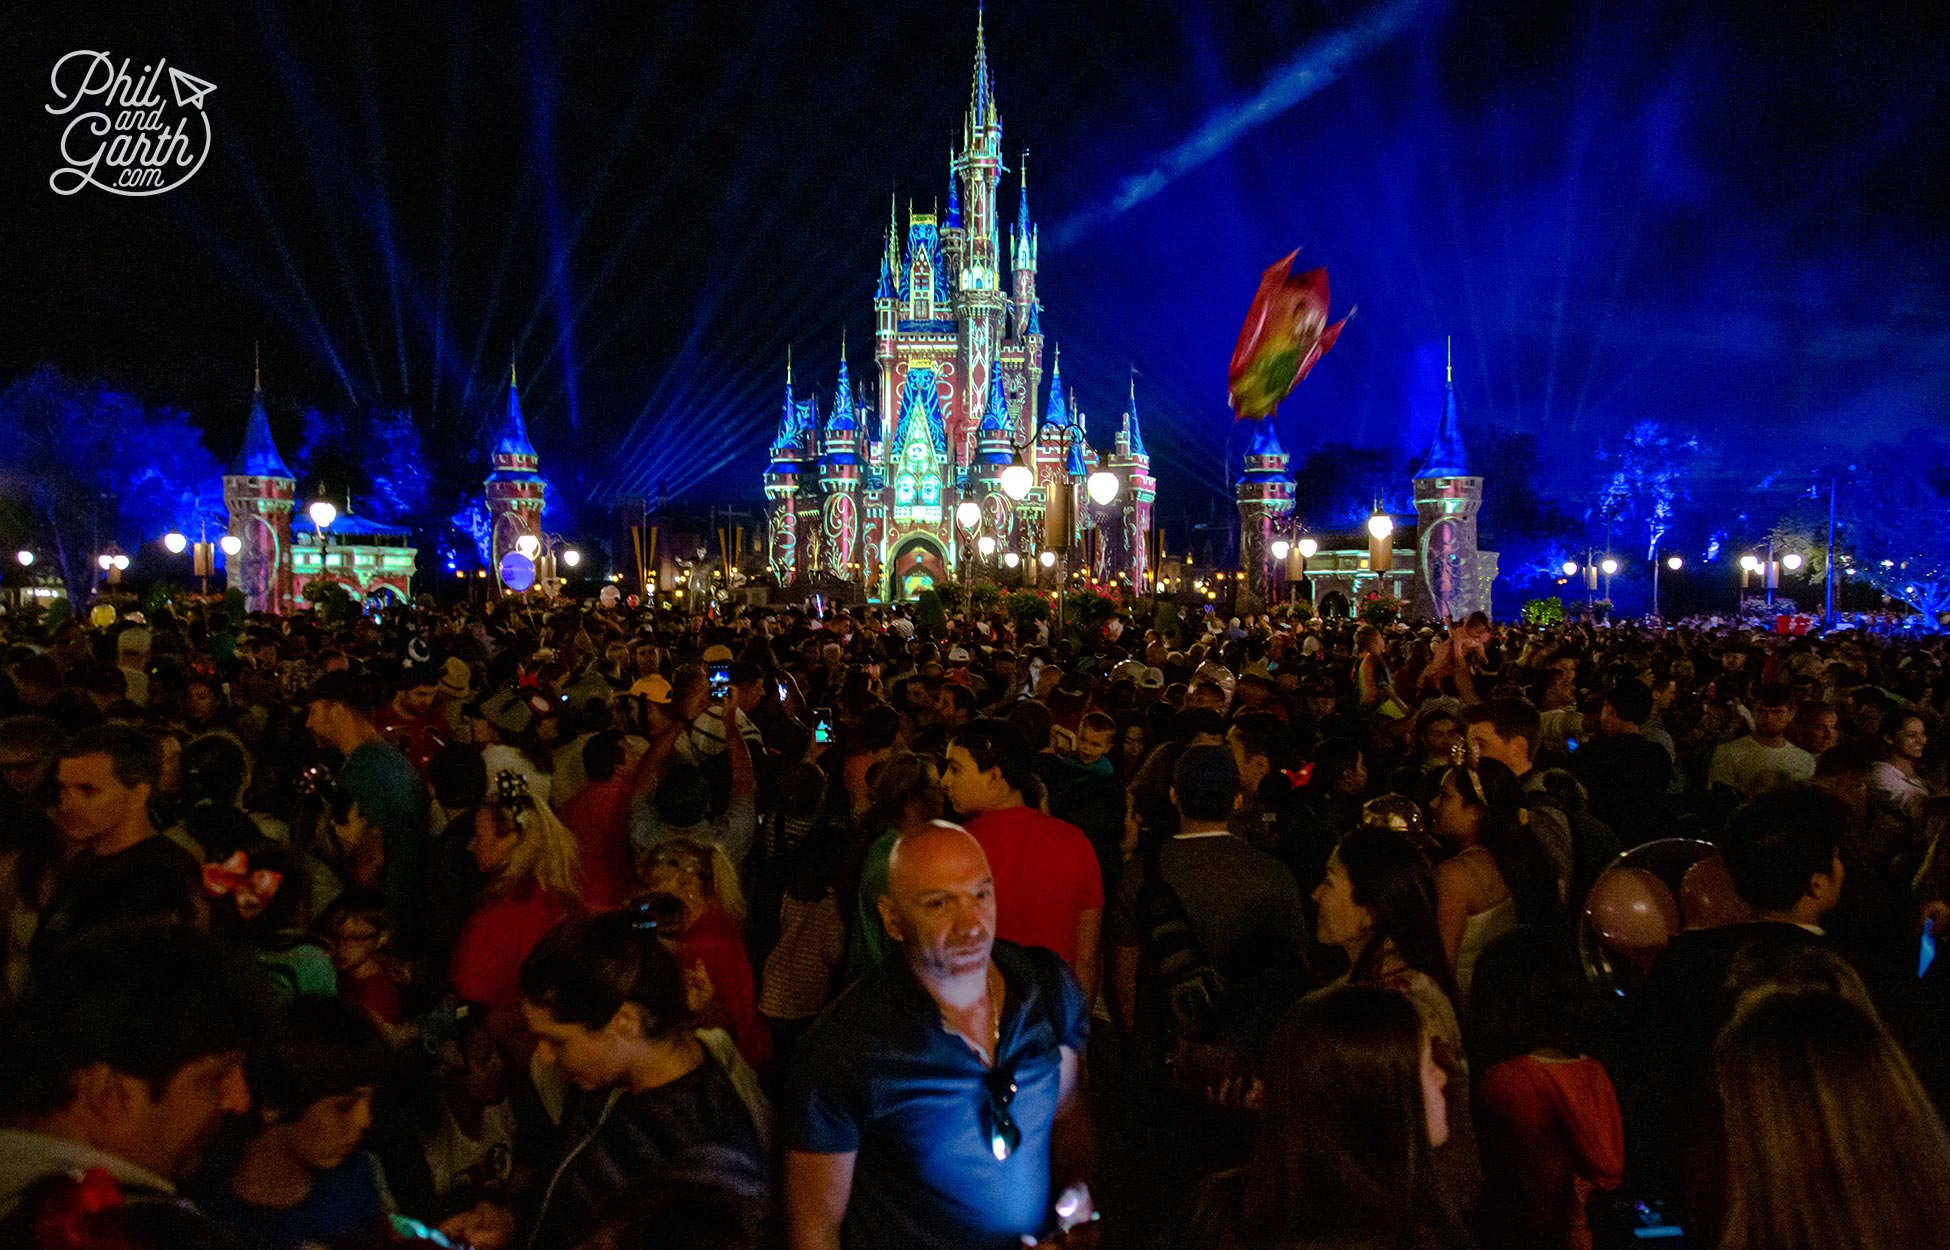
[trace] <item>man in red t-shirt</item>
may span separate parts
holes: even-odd
[[[428,660],[404,664],[394,696],[374,714],[373,722],[381,737],[402,751],[424,780],[432,757],[447,745],[452,735],[444,717],[434,709],[442,670]]]
[[[1095,997],[1101,964],[1102,880],[1094,850],[1081,829],[1025,804],[1024,791],[1040,794],[1034,754],[1020,732],[1005,721],[984,718],[969,723],[951,734],[943,785],[948,800],[987,855],[994,877],[998,902],[997,936],[1021,945],[1047,947],[1068,962],[1089,1000]]]

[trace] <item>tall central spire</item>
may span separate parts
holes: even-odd
[[[978,16],[977,39],[971,95],[971,109],[975,124],[981,125],[993,107],[992,86],[985,45],[985,7],[982,0],[978,0]]]

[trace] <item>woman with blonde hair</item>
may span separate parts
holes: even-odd
[[[1726,1163],[1720,1250],[1896,1250],[1943,1243],[1950,1225],[1950,1138],[1900,1048],[1871,1010],[1836,992],[1785,990],[1752,994],[1715,1044],[1714,1077],[1722,1113]]]
[[[510,1013],[519,1024],[519,970],[523,959],[555,925],[579,906],[579,868],[574,837],[547,806],[532,794],[522,773],[504,768],[494,779],[486,801],[476,809],[468,850],[487,881],[481,902],[459,929],[450,966],[450,982],[461,1000],[485,1004],[492,1013]]]
[[[771,1058],[771,1037],[757,1011],[754,974],[741,927],[746,907],[736,868],[722,845],[679,836],[656,845],[648,855],[646,884],[660,920],[669,918],[664,930],[692,987],[695,1008],[706,1012],[713,1003],[747,1063],[761,1071]]]

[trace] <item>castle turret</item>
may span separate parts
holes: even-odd
[[[860,505],[862,436],[854,405],[843,340],[834,408],[827,422],[819,468],[821,496],[821,567],[833,577],[852,580],[861,573],[853,567],[859,559]]]
[[[1453,383],[1453,359],[1446,359],[1444,405],[1430,448],[1412,484],[1418,521],[1415,615],[1460,621],[1473,611],[1491,611],[1491,586],[1496,573],[1496,554],[1477,550],[1477,516],[1482,503],[1483,479],[1469,474]]]
[[[1027,196],[1027,170],[1028,152],[1024,151],[1018,168],[1019,191],[1019,205],[1016,223],[1012,228],[1010,252],[1016,321],[1015,332],[1017,338],[1028,338],[1036,313],[1036,264],[1037,232],[1030,219]]]
[[[1114,556],[1114,568],[1128,573],[1132,589],[1140,594],[1148,589],[1146,582],[1149,571],[1148,545],[1156,487],[1140,428],[1133,371],[1127,408],[1107,468],[1119,477],[1122,518],[1121,550]]]
[[[788,347],[783,404],[778,431],[770,448],[769,463],[764,475],[764,490],[768,503],[769,565],[779,585],[788,585],[798,580],[801,574],[799,536],[802,526],[799,518],[802,463],[812,452],[800,425],[798,409],[793,392],[792,365]]]
[[[501,423],[490,449],[490,471],[483,484],[491,525],[490,560],[496,570],[506,554],[517,550],[518,540],[525,535],[539,539],[547,483],[539,472],[539,457],[528,437],[520,408],[515,368],[511,361],[509,388]]]
[[[1287,475],[1288,455],[1279,442],[1274,422],[1270,416],[1255,423],[1253,439],[1243,458],[1243,473],[1234,486],[1240,519],[1239,565],[1245,584],[1236,606],[1241,613],[1260,611],[1267,600],[1270,548],[1275,522],[1293,511],[1293,482]]]
[[[294,608],[291,524],[297,482],[277,450],[263,403],[260,372],[254,364],[253,394],[244,440],[222,480],[228,522],[227,533],[241,544],[238,554],[226,557],[226,584],[244,594],[246,611],[282,614]]]
[[[1006,329],[1006,300],[1001,269],[1000,224],[998,210],[999,180],[1004,170],[1001,145],[1002,128],[996,105],[986,51],[984,16],[978,11],[978,29],[969,107],[957,169],[963,184],[959,205],[966,233],[965,251],[957,273],[955,314],[965,410],[950,416],[957,463],[967,464],[974,455],[975,434]]]

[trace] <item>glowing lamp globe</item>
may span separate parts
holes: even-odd
[[[515,547],[518,552],[532,560],[538,555],[541,547],[540,541],[535,535],[523,534],[516,539]]]
[[[1616,574],[1620,566],[1618,560],[1608,557],[1600,562],[1600,569],[1602,573],[1608,577]]]
[[[180,554],[187,548],[187,538],[179,532],[172,531],[162,537],[162,544],[170,554]]]
[[[1740,567],[1745,571],[1751,573],[1757,571],[1760,566],[1760,560],[1752,554],[1741,556]]]
[[[987,535],[982,535],[977,542],[978,551],[983,558],[992,557],[996,549],[996,543],[994,537]]]
[[[112,567],[113,563],[113,557],[107,554],[98,555],[98,565],[101,570],[106,571]]]
[[[235,556],[240,553],[243,545],[241,539],[234,535],[226,535],[219,541],[219,547],[226,556]]]
[[[576,568],[580,563],[582,558],[578,549],[568,548],[563,551],[561,558],[564,565],[570,568]]]
[[[1005,566],[1012,569],[1018,567],[1020,563],[1020,557],[1015,551],[1006,552],[1003,558],[1003,562]]]
[[[975,530],[980,524],[982,517],[980,505],[972,500],[965,500],[957,506],[955,515],[958,522],[963,529],[971,531]]]
[[[1056,562],[1056,553],[1052,550],[1044,550],[1038,556],[1038,562],[1046,569],[1053,568]]]
[[[1004,493],[1012,500],[1019,501],[1026,497],[1033,484],[1033,475],[1030,469],[1018,459],[1002,470],[1000,480]]]
[[[1121,483],[1115,474],[1105,470],[1099,470],[1089,476],[1086,487],[1089,497],[1100,506],[1108,505],[1116,499],[1121,488]]]
[[[1297,544],[1301,556],[1305,559],[1311,559],[1319,549],[1317,541],[1311,537],[1302,537]]]
[[[1561,567],[1562,573],[1567,577],[1577,575],[1580,565],[1574,560],[1566,560]]]
[[[34,552],[23,549],[16,552],[16,559],[23,567],[30,566],[34,563],[35,557]]]
[[[328,529],[336,519],[338,514],[335,506],[328,501],[320,500],[309,505],[307,514],[316,527],[321,530]]]
[[[1273,560],[1284,561],[1287,557],[1291,548],[1290,544],[1284,539],[1276,539],[1271,545],[1270,549]]]
[[[117,554],[112,559],[112,567],[118,571],[124,571],[129,567],[130,563],[129,557],[123,554]]]
[[[1370,517],[1367,523],[1367,531],[1373,539],[1385,539],[1391,536],[1394,528],[1394,524],[1391,517],[1383,513],[1377,513]]]
[[[1783,567],[1791,572],[1799,570],[1804,565],[1804,558],[1798,553],[1789,553],[1782,558],[1781,562]]]
[[[1672,555],[1666,561],[1667,568],[1674,571],[1678,571],[1683,568],[1684,563],[1683,558],[1677,555]]]

